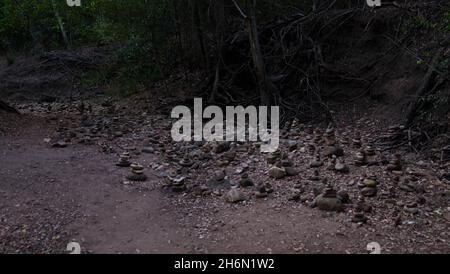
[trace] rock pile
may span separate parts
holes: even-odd
[[[378,183],[375,176],[370,176],[364,179],[363,180],[361,186],[360,184],[361,190],[361,194],[366,197],[372,197],[376,195],[378,191]]]
[[[130,160],[131,156],[130,156],[129,152],[124,152],[120,155],[118,163],[116,163],[116,166],[123,167],[129,167],[131,164]]]
[[[335,189],[329,185],[328,185],[319,196],[316,197],[313,204],[315,206],[321,210],[328,211],[342,211],[343,209],[343,204],[341,200],[337,197],[337,193]]]
[[[144,173],[144,168],[143,166],[136,163],[132,164],[131,165],[131,175],[130,173],[127,177],[128,180],[135,181],[145,181],[147,180],[147,176]]]

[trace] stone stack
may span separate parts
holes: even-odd
[[[135,181],[145,181],[147,180],[147,176],[144,174],[144,170],[143,166],[136,163],[132,164],[131,165],[131,175],[130,173],[127,177],[128,180]]]
[[[315,134],[314,132],[314,137],[313,141],[314,143],[319,145],[320,143],[321,145],[322,139],[322,133],[320,129],[316,129]]]
[[[364,196],[360,196],[356,204],[355,211],[369,213],[372,211],[372,207],[368,204],[365,201],[365,200]]]
[[[208,182],[208,186],[212,188],[226,188],[230,186],[230,182],[226,175],[225,169],[224,171],[223,169],[221,170],[215,171],[212,177]]]
[[[314,181],[320,181],[321,177],[320,179],[319,171],[320,170],[316,169],[313,171],[313,175],[309,177],[309,180]]]
[[[329,126],[326,130],[324,135],[325,143],[328,146],[334,146],[336,143],[335,135],[335,131],[333,127]]]
[[[181,177],[173,178],[169,176],[168,175],[167,182],[167,186],[172,192],[176,192],[177,193],[182,192],[186,190],[186,186],[185,183],[186,177]]]
[[[329,185],[323,190],[322,194],[318,195],[315,199],[314,201],[314,205],[318,207],[320,210],[329,211],[342,211],[343,209],[343,204],[341,200],[337,197],[337,193],[335,189],[330,185]]]
[[[214,148],[214,152],[217,154],[220,154],[227,151],[231,148],[230,143],[231,142],[219,142],[219,144],[218,142]]]
[[[239,182],[239,185],[244,188],[247,187],[253,186],[254,184],[254,182],[250,179],[248,174],[247,173],[243,173],[241,176],[241,178]]]
[[[281,152],[278,150],[274,152],[269,154],[266,157],[266,161],[267,159],[268,164],[272,165],[274,164],[281,159]]]
[[[355,210],[354,215],[351,220],[352,222],[360,224],[366,223],[368,219],[365,215],[363,211],[356,211]]]
[[[345,163],[344,160],[337,159],[337,161],[335,165],[335,171],[342,173],[347,173],[349,172],[349,168],[348,167]]]
[[[255,197],[258,198],[264,198],[268,196],[268,192],[265,185],[261,183],[256,186]]]
[[[362,166],[367,165],[368,162],[367,159],[365,152],[366,151],[360,150],[362,151],[357,152],[355,156],[354,163],[357,166]]]
[[[397,153],[398,154],[395,154],[393,159],[388,163],[387,168],[388,171],[401,171],[402,169],[402,163],[401,154]]]
[[[332,159],[329,162],[326,169],[330,171],[336,170],[335,169],[336,164],[337,160],[337,157],[333,155]]]
[[[194,163],[190,158],[188,154],[186,153],[182,159],[180,160],[179,165],[183,167],[191,167]]]
[[[370,145],[368,145],[367,147],[366,145],[365,151],[364,149],[365,155],[369,156],[373,156],[377,153],[375,153],[375,149]]]
[[[320,156],[318,153],[313,160],[313,161],[310,162],[310,167],[313,168],[318,168],[322,166],[323,164],[323,163],[320,158]]]
[[[372,197],[376,195],[378,191],[377,184],[378,186],[378,183],[375,176],[369,176],[363,180],[361,185],[362,189],[361,190],[361,194],[366,197]]]
[[[313,144],[308,144],[307,148],[309,155],[314,155],[316,152],[316,146]]]
[[[352,139],[352,143],[353,147],[357,148],[361,148],[362,144],[362,142],[360,134],[359,133]]]
[[[120,155],[118,163],[117,162],[116,166],[123,167],[129,167],[131,164],[130,159],[131,157],[129,153],[128,152],[124,152]]]
[[[281,167],[284,168],[287,176],[295,176],[299,174],[299,172],[293,165],[293,164],[292,160],[288,159],[286,159],[281,161]]]

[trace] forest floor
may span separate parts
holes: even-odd
[[[160,106],[147,107],[150,98],[137,98],[133,101],[120,104],[106,100],[90,101],[90,107],[80,109],[79,103],[67,104],[20,104],[21,117],[0,113],[0,253],[66,253],[66,245],[73,241],[80,243],[82,253],[367,253],[367,245],[372,242],[380,243],[382,253],[450,253],[450,184],[440,176],[448,170],[448,165],[432,161],[424,155],[400,150],[404,164],[399,172],[387,172],[385,163],[360,167],[352,163],[357,150],[350,144],[343,145],[345,162],[349,169],[349,173],[340,173],[330,169],[329,159],[323,156],[323,166],[318,168],[320,180],[313,179],[315,169],[308,167],[314,156],[308,152],[312,144],[320,153],[328,149],[318,137],[320,133],[307,125],[301,125],[283,136],[281,147],[292,163],[297,175],[276,179],[268,177],[269,164],[253,143],[244,143],[219,153],[216,144],[195,144],[173,143],[170,139],[170,109],[166,114]],[[367,105],[361,109],[342,107],[337,115],[336,139],[341,140],[361,135],[363,144],[386,131],[387,124],[376,116],[378,109]],[[344,190],[353,202],[345,204],[342,212],[325,212],[311,206],[316,194],[326,186],[321,179],[326,179],[338,190]],[[239,189],[245,201],[230,204],[225,198],[231,186],[237,184],[244,172],[256,183],[263,183],[274,191],[264,198],[255,198],[253,187]],[[132,155],[132,162],[141,163],[148,178],[146,182],[133,182],[126,179],[129,169],[116,166],[119,155],[126,150]],[[375,175],[379,184],[378,194],[359,203],[360,190],[358,185],[368,174]],[[173,192],[167,185],[167,175],[185,179],[186,190],[180,193]],[[364,215],[369,219],[365,224],[352,222],[357,204],[371,208]],[[394,152],[385,153],[377,152],[373,158],[386,157],[391,160]],[[190,167],[179,166],[182,159],[193,162]],[[323,126],[317,125],[324,132]]]

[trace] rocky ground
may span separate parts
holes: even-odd
[[[335,113],[336,126],[295,123],[289,131],[284,131],[279,151],[271,154],[260,153],[257,143],[173,143],[170,137],[171,122],[169,118],[170,108],[166,109],[145,97],[121,104],[105,99],[82,103],[23,104],[19,107],[23,115],[19,118],[0,115],[0,195],[0,253],[65,253],[66,244],[71,241],[80,242],[83,252],[108,253],[367,253],[367,243],[379,242],[384,253],[450,253],[450,206],[449,163],[441,157],[430,157],[429,153],[412,153],[405,147],[384,151],[377,146],[378,137],[388,135],[395,129],[389,119],[376,117],[377,107],[368,102],[363,109],[338,106]]]

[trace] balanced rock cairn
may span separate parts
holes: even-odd
[[[282,160],[281,163],[282,168],[284,168],[287,176],[294,176],[298,175],[299,171],[295,168],[294,169],[292,160],[288,159],[284,159],[286,160]]]
[[[315,199],[313,205],[318,207],[320,210],[329,211],[342,211],[343,207],[343,204],[341,200],[337,197],[337,193],[335,189],[330,185],[329,185],[323,190],[322,194],[318,195]]]
[[[361,137],[359,133],[352,139],[352,141],[353,147],[358,148],[360,148],[362,145]]]
[[[328,146],[334,146],[336,143],[335,135],[335,131],[333,127],[331,126],[329,126],[326,130],[324,135],[325,143]]]
[[[248,173],[243,173],[241,176],[241,180],[239,181],[239,185],[244,188],[247,187],[253,186],[254,184],[254,183],[249,177]]]
[[[214,151],[216,154],[220,154],[227,151],[231,148],[231,146],[230,142],[220,142],[215,146]]]
[[[340,140],[340,143],[343,145],[348,145],[350,143],[349,138],[346,133],[344,133]]]
[[[397,153],[398,154],[395,154],[393,159],[388,164],[386,169],[389,171],[401,171],[402,169],[402,163],[401,154]]]
[[[131,175],[130,173],[127,177],[128,180],[135,181],[145,181],[147,180],[147,176],[144,173],[144,169],[142,165],[136,163],[132,163],[134,164],[131,164]]]
[[[267,155],[266,157],[267,163],[272,165],[276,163],[277,161],[281,159],[281,152],[278,150],[274,152]]]
[[[320,156],[318,153],[313,160],[313,161],[310,162],[310,167],[313,168],[318,168],[322,166],[323,164],[323,163],[320,158]]]
[[[230,181],[227,176],[225,169],[221,169],[214,172],[211,179],[209,179],[207,184],[209,187],[216,188],[221,188],[219,189],[228,188],[230,185]]]
[[[230,149],[230,150],[223,153],[221,158],[223,162],[227,165],[234,161],[234,160],[236,156],[236,150],[232,149]]]
[[[368,204],[366,202],[364,196],[360,196],[356,204],[355,211],[360,212],[368,213],[372,212],[372,207]]]
[[[366,152],[362,150],[358,152],[357,152],[354,160],[354,164],[357,166],[362,166],[367,165],[368,161],[367,162]]]
[[[313,142],[316,144],[321,144],[322,140],[322,131],[321,133],[320,129],[316,129],[314,136]]]
[[[316,146],[313,144],[311,143],[307,145],[307,150],[309,154],[310,155],[314,155],[316,152]]]
[[[369,156],[373,156],[377,153],[375,153],[375,149],[370,145],[367,145],[364,151],[365,153],[365,155]]]
[[[185,183],[186,177],[178,177],[174,178],[169,176],[167,178],[167,187],[172,191],[178,193],[186,190],[186,186]]]
[[[117,162],[116,166],[123,167],[129,167],[131,164],[131,162],[129,161],[131,157],[129,153],[128,152],[124,152],[120,155],[118,163]]]
[[[310,181],[320,181],[321,177],[320,179],[319,171],[320,170],[316,169],[313,172],[313,176],[312,174],[309,178]]]
[[[326,170],[333,171],[335,170],[335,167],[337,158],[338,157],[334,156],[328,161],[327,167],[326,165]]]
[[[363,211],[357,210],[356,210],[353,217],[352,217],[351,221],[355,223],[361,224],[366,223],[368,219],[365,215]]]
[[[349,168],[348,167],[345,163],[344,160],[337,159],[337,161],[334,168],[335,170],[336,171],[342,173],[347,173],[349,172]]]
[[[191,167],[194,163],[190,158],[188,154],[186,153],[182,159],[180,160],[179,165],[183,167]]]
[[[261,183],[256,186],[255,197],[258,198],[264,198],[268,196],[268,192],[265,185]]]
[[[372,197],[376,195],[378,191],[377,187],[378,183],[375,176],[369,176],[363,180],[361,185],[362,189],[361,190],[361,194],[366,197]]]

